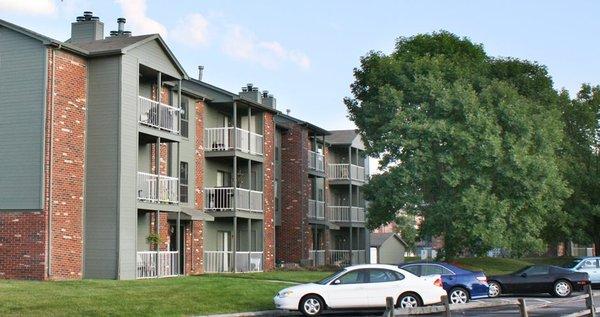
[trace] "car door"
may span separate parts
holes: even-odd
[[[405,278],[402,274],[386,269],[368,269],[368,283],[365,284],[365,290],[368,297],[370,307],[386,307],[386,297],[391,297],[395,298],[402,290],[402,286],[399,282]]]
[[[365,286],[368,278],[366,269],[359,269],[350,271],[336,279],[326,286],[323,296],[328,306],[332,308],[342,308],[369,307],[368,297],[365,293]]]
[[[545,265],[537,265],[531,267],[522,274],[522,280],[519,286],[520,292],[531,293],[542,293],[552,289],[553,285],[554,279],[550,274],[550,267]]]

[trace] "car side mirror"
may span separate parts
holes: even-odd
[[[527,277],[527,273],[523,273],[522,272],[521,277],[526,278]]]
[[[336,285],[342,284],[340,283],[342,282],[338,279],[335,279],[337,280],[333,280],[335,281],[331,284]]]

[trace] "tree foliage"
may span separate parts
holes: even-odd
[[[488,57],[482,46],[444,31],[399,39],[393,53],[370,52],[361,59],[361,66],[354,71],[355,81],[351,86],[353,97],[344,99],[351,117],[359,129],[370,155],[380,157],[381,174],[374,177],[365,189],[366,198],[370,201],[368,223],[371,228],[395,219],[400,209],[408,215],[423,217],[419,234],[428,237],[443,237],[445,242],[444,253],[449,258],[465,252],[478,255],[496,247],[509,248],[516,256],[528,251],[541,249],[548,218],[563,216],[562,202],[571,193],[559,169],[557,150],[562,146],[563,128],[558,94],[552,87],[552,80],[543,66],[519,59],[499,59]]]

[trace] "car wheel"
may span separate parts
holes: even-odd
[[[303,298],[300,303],[300,311],[306,316],[317,316],[321,314],[324,309],[324,304],[322,300],[319,296],[313,295],[308,295]]]
[[[558,297],[567,297],[571,295],[572,291],[572,287],[570,282],[565,280],[559,280],[555,282],[554,287],[554,295]]]
[[[452,304],[461,304],[466,303],[469,301],[469,297],[468,293],[465,288],[459,287],[457,287],[450,290],[449,295],[449,302]]]
[[[398,298],[397,305],[398,308],[412,308],[422,306],[421,301],[418,295],[411,293],[407,293],[402,295]]]
[[[500,296],[501,292],[501,286],[498,282],[492,281],[490,282],[489,283],[489,287],[488,296],[492,298],[494,298]]]

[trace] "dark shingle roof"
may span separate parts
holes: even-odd
[[[333,130],[328,132],[330,132],[330,133],[326,138],[326,142],[330,144],[337,144],[341,145],[352,144],[353,140],[356,138],[357,134],[358,133],[354,130]]]
[[[393,236],[404,245],[408,245],[400,238],[400,236],[394,233],[370,233],[370,246],[373,247],[379,247],[387,240],[392,236]]]
[[[73,45],[81,48],[87,51],[91,54],[99,54],[119,51],[132,45],[145,40],[151,37],[156,37],[156,34],[147,34],[149,35],[131,36],[127,37],[123,36],[108,37],[108,38],[101,40],[86,42],[70,43]]]

